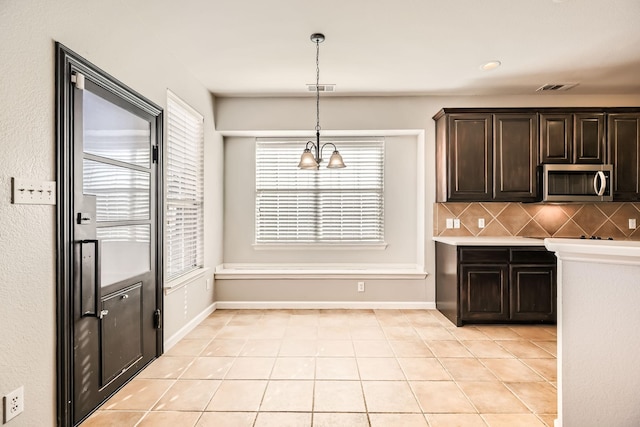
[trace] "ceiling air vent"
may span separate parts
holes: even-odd
[[[543,92],[552,91],[565,91],[570,89],[578,85],[578,83],[566,83],[562,84],[546,84],[535,90],[538,91]]]
[[[334,92],[335,90],[335,84],[319,84],[318,86],[319,92]],[[313,92],[317,91],[316,90],[316,85],[314,84],[307,84],[308,91]]]

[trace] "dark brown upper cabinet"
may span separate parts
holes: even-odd
[[[494,114],[494,200],[507,201],[535,201],[537,197],[537,183],[538,149],[537,114],[532,113],[528,114]]]
[[[535,201],[537,194],[536,176],[538,139],[536,113],[510,113],[500,114],[465,112],[448,113],[444,110],[436,116],[437,201]]]
[[[614,165],[614,201],[640,201],[640,107],[585,107],[555,108],[443,108],[433,118],[436,122],[436,202],[506,201],[517,202],[540,201],[538,172],[542,163],[575,164],[601,164],[610,163]]]
[[[640,113],[613,113],[608,115],[608,131],[609,157],[610,161],[614,166],[614,201],[640,201]]]
[[[488,201],[493,199],[493,145],[492,114],[446,114],[436,120],[437,148],[437,201]]]
[[[566,113],[540,113],[540,155],[541,163],[552,164],[605,164],[605,113]]]

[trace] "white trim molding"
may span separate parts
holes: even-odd
[[[164,341],[164,351],[165,353],[182,339],[190,332],[196,327],[207,317],[211,314],[218,308],[215,302],[209,306],[171,336]]]
[[[337,264],[256,264],[244,263],[242,264],[223,264],[216,267],[215,272],[215,279],[237,280],[242,279],[352,279],[356,277],[360,279],[425,279],[428,273],[415,264],[345,264],[341,265]]]
[[[407,302],[373,301],[217,301],[217,309],[418,309],[429,310],[436,309],[435,302],[415,302],[411,301]]]
[[[259,244],[257,243],[253,245],[254,250],[258,251],[265,250],[293,250],[300,251],[298,250],[308,251],[331,250],[385,250],[389,244],[385,243],[373,244],[329,244],[307,243],[289,243],[267,244]]]
[[[180,276],[165,284],[163,288],[166,295],[167,295],[177,290],[204,276],[211,268],[205,267],[203,268],[199,268],[181,276]]]

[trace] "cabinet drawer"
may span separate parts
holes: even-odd
[[[555,264],[556,260],[555,254],[541,247],[542,248],[512,248],[511,251],[510,262],[520,264]]]
[[[508,263],[509,259],[509,248],[503,247],[484,247],[480,248],[476,247],[461,247],[459,250],[459,259],[460,263],[470,263],[489,262]]]

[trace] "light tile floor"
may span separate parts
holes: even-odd
[[[197,427],[222,426],[243,427],[328,426],[519,427],[551,427],[556,416],[556,326],[503,325],[468,325],[458,329],[436,310],[217,310],[186,337],[148,367],[85,422],[82,427],[110,426]]]

